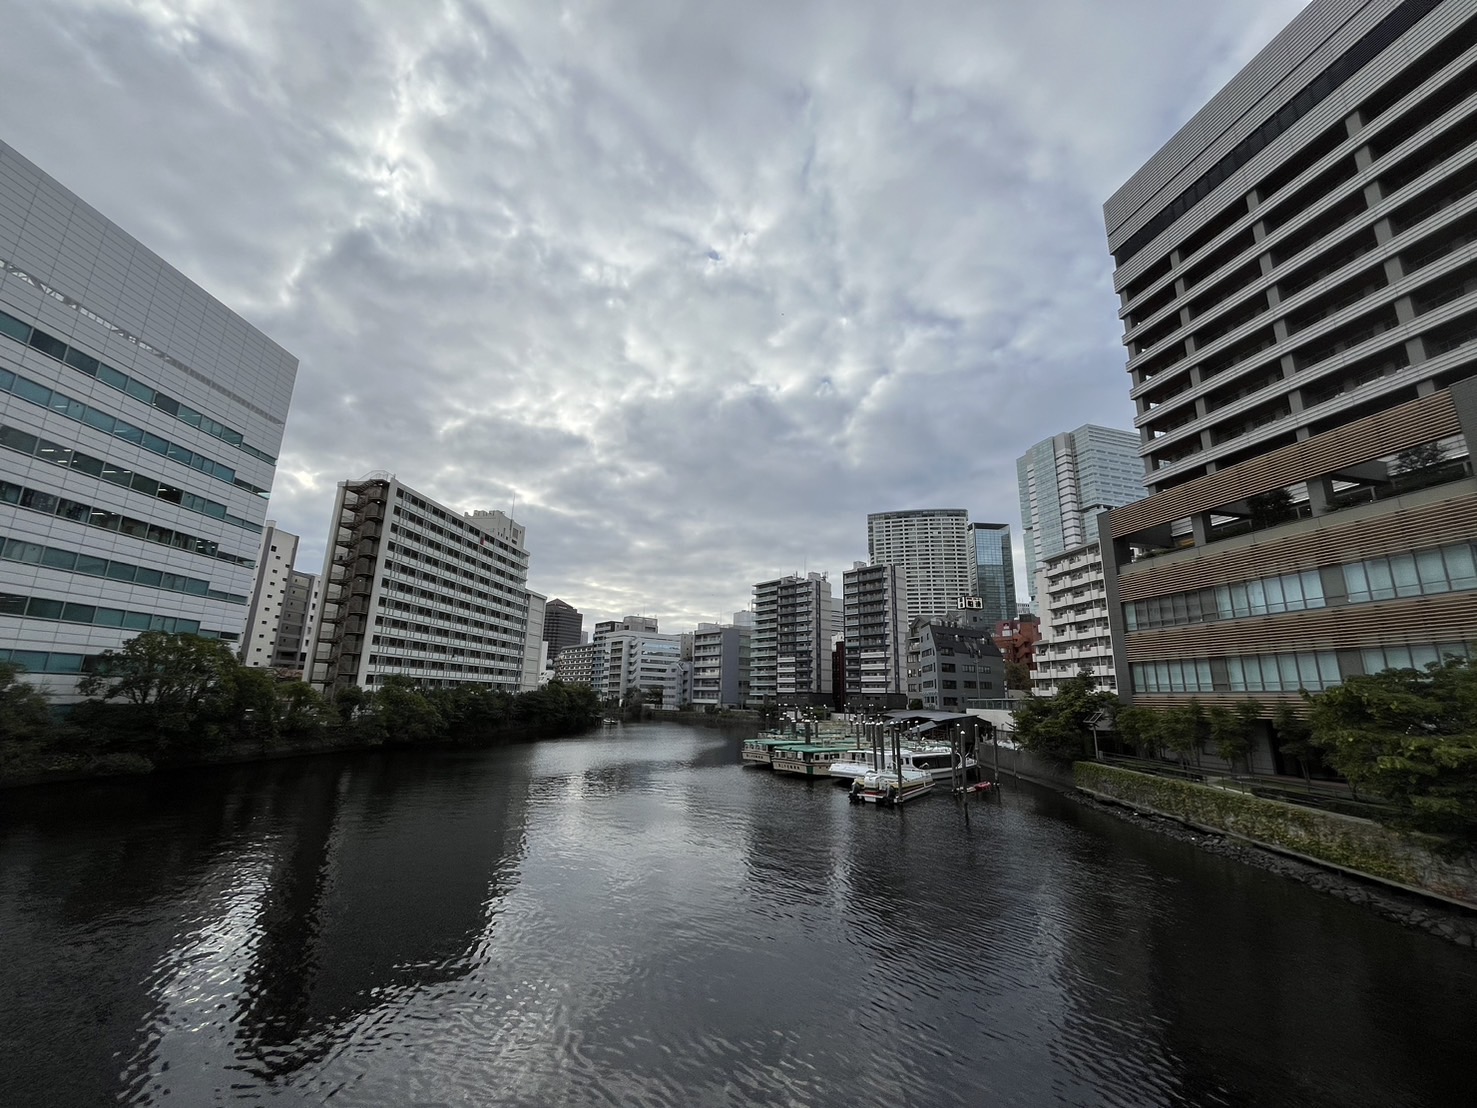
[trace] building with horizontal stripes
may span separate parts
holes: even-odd
[[[458,512],[407,486],[388,473],[372,473],[359,480],[339,482],[330,521],[322,577],[322,598],[306,680],[325,694],[350,685],[372,690],[397,675],[425,688],[483,684],[514,694],[527,686],[529,620],[528,563],[524,528],[500,511]],[[541,639],[541,622],[530,633]]]
[[[269,495],[297,370],[297,359],[8,146],[0,142],[0,660],[17,665],[61,704],[75,698],[76,682],[100,654],[148,630],[191,633],[239,644],[247,614]]]
[[[319,599],[317,574],[295,569],[295,562],[301,538],[278,527],[274,521],[268,520],[265,525],[240,653],[241,663],[253,667],[272,668],[287,676],[301,676],[305,667],[307,646]]]
[[[944,618],[956,610],[960,598],[975,596],[978,585],[978,569],[975,536],[966,509],[914,509],[868,514],[868,558],[872,565],[896,565],[904,570],[905,597],[909,619]]]
[[[1477,637],[1477,581],[1471,537],[1477,533],[1477,493],[1468,452],[1477,421],[1477,0],[1314,0],[1104,205],[1148,497],[1105,513],[1100,526],[1120,692],[1138,705],[1288,703],[1354,675],[1466,652]],[[1263,743],[1257,764],[1276,767],[1275,749]]]

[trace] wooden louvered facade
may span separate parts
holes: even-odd
[[[1457,407],[1449,390],[1441,390],[1257,457],[1201,477],[1132,504],[1112,509],[1108,514],[1110,535],[1121,540],[1143,531],[1217,509],[1237,501],[1291,485],[1462,432]]]
[[[1459,483],[1416,492],[1394,500],[1374,503],[1197,548],[1137,562],[1119,569],[1118,600],[1123,603],[1142,599],[1410,551],[1414,549],[1477,537],[1477,480],[1468,479]]]

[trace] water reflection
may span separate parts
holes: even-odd
[[[1419,1105],[1465,1102],[1461,1060],[1476,1026],[1477,964],[1470,953],[1384,922],[1349,906],[1024,787],[971,808],[971,822],[942,794],[891,812],[850,805],[836,787],[741,768],[733,738],[656,723],[582,740],[468,754],[366,755],[9,796],[0,815],[0,997],[0,1039],[8,1049],[7,1093],[18,1103],[220,1103],[268,1098],[361,1105],[428,1103],[722,1105],[763,1103]]]

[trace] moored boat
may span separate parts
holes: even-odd
[[[845,745],[801,744],[801,745],[777,745],[772,752],[772,766],[777,771],[811,777],[830,777],[831,765],[838,756],[847,752],[849,748]]]
[[[803,741],[788,735],[776,738],[772,733],[745,740],[742,750],[742,760],[747,764],[766,766],[773,766],[773,751],[779,747],[788,746],[805,745]]]
[[[935,785],[934,777],[925,770],[904,768],[870,772],[852,783],[850,797],[853,803],[874,803],[886,806],[894,806],[931,791]]]

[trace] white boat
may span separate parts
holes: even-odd
[[[850,797],[853,803],[874,803],[889,807],[900,804],[931,791],[936,786],[932,774],[922,770],[905,768],[900,771],[896,769],[869,772],[852,783]]]
[[[926,772],[936,781],[947,781],[954,775],[954,756],[951,747],[940,745],[903,748],[900,753],[904,770],[920,770]],[[874,751],[869,748],[858,748],[847,752],[844,757],[831,764],[830,775],[844,782],[853,781],[876,769]],[[882,769],[895,769],[891,751],[884,749]],[[964,762],[966,775],[977,767],[976,759],[966,755]]]

